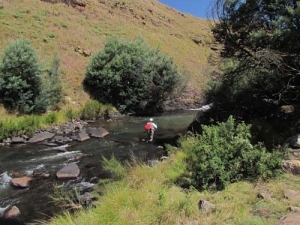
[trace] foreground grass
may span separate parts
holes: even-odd
[[[268,182],[240,182],[230,185],[226,190],[217,192],[199,192],[193,189],[188,190],[184,190],[174,184],[175,179],[184,171],[185,167],[184,159],[185,157],[183,152],[179,151],[172,155],[166,160],[153,167],[148,166],[142,163],[127,167],[125,173],[118,169],[119,180],[100,186],[99,189],[103,193],[99,199],[95,208],[75,212],[74,214],[66,211],[62,215],[57,215],[48,222],[43,222],[43,224],[56,225],[73,225],[78,224],[82,225],[109,224],[123,225],[130,224],[188,224],[187,222],[198,221],[198,224],[208,225],[219,224],[251,224],[260,225],[275,224],[281,217],[287,213],[290,206],[300,207],[300,203],[294,200],[285,199],[283,193],[285,189],[300,189],[300,179],[290,174],[283,174],[277,178]],[[198,204],[200,199],[205,199],[215,204],[216,210],[209,212],[204,212],[199,209]],[[259,198],[258,194],[262,189],[267,190],[272,194],[272,198],[268,200]],[[114,171],[121,167],[114,164]]]

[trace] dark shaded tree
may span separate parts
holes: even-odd
[[[257,99],[261,101],[265,99],[281,104],[299,104],[300,65],[299,61],[300,45],[299,37],[300,29],[300,1],[290,0],[271,0],[267,1],[259,0],[248,0],[246,1],[234,0],[227,1],[219,0],[218,4],[222,6],[218,12],[219,20],[213,29],[216,40],[224,44],[224,50],[222,54],[227,63],[224,80],[231,85],[231,96],[238,96],[240,91],[251,90],[252,97],[251,100]],[[229,59],[232,65],[228,66]]]
[[[295,124],[295,121],[299,119],[299,115],[295,109],[294,113],[287,114],[282,112],[282,106],[287,105],[292,105],[296,110],[300,105],[300,43],[299,39],[300,27],[300,1],[290,0],[270,0],[266,1],[260,0],[216,0],[214,11],[217,18],[216,22],[212,30],[216,40],[224,46],[222,53],[221,51],[222,62],[221,67],[224,73],[217,82],[212,83],[211,88],[207,93],[207,98],[209,102],[214,102],[214,108],[209,113],[205,113],[206,119],[212,118],[226,120],[229,115],[234,115],[236,119],[250,122],[254,120],[269,121],[273,123],[280,120],[288,126]]]

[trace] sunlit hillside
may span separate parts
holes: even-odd
[[[188,80],[188,101],[192,99],[197,101],[201,96],[201,91],[214,68],[208,64],[208,59],[214,58],[216,54],[213,50],[213,44],[209,22],[187,14],[183,14],[154,0],[95,0],[75,1],[67,0],[63,1],[57,0],[0,0],[0,53],[2,54],[6,46],[17,38],[25,38],[30,40],[32,45],[36,50],[45,70],[49,68],[54,55],[57,52],[61,60],[60,70],[66,99],[65,106],[81,106],[89,97],[82,89],[81,83],[84,77],[85,69],[90,58],[90,54],[97,52],[104,46],[105,39],[109,36],[117,36],[131,40],[140,35],[150,47],[157,49],[172,57]],[[70,2],[77,2],[69,6]]]

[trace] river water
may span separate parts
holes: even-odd
[[[101,167],[101,163],[102,157],[110,158],[113,156],[121,161],[129,159],[134,155],[142,160],[156,159],[165,154],[165,150],[156,147],[162,146],[179,134],[184,134],[198,111],[179,111],[175,112],[169,112],[153,117],[154,121],[158,126],[157,130],[154,137],[154,143],[148,144],[140,140],[148,137],[144,129],[144,125],[147,121],[148,117],[134,117],[128,116],[124,117],[114,118],[107,120],[102,119],[88,125],[92,127],[104,127],[110,134],[103,138],[92,138],[83,142],[71,142],[63,146],[68,151],[64,152],[58,150],[62,146],[51,147],[40,144],[4,146],[0,147],[0,215],[2,210],[9,205],[15,205],[21,210],[20,220],[27,223],[47,219],[60,210],[51,201],[50,196],[53,194],[54,186],[63,186],[70,189],[75,187],[82,188],[92,188],[95,184],[91,182],[92,178],[102,179],[106,176]],[[9,180],[13,177],[20,177],[26,175],[30,176],[36,170],[46,171],[50,174],[50,178],[39,178],[30,183],[30,187],[24,189],[16,188],[10,185]],[[56,180],[56,171],[71,163],[77,163],[81,171],[80,175],[77,179],[69,180]]]

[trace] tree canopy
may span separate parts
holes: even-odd
[[[218,21],[212,30],[217,41],[224,44],[224,48],[221,55],[224,59],[223,63],[224,75],[221,86],[222,92],[226,92],[226,98],[238,105],[239,102],[244,104],[247,109],[252,107],[254,101],[259,105],[272,105],[281,106],[287,104],[299,105],[300,101],[299,96],[299,87],[300,63],[299,59],[300,47],[299,37],[300,29],[300,1],[288,0],[272,0],[268,1],[258,0],[249,0],[245,1],[237,0],[217,0],[217,9]]]
[[[219,0],[218,3],[222,6],[222,10],[218,10],[219,21],[216,25],[213,30],[216,40],[224,44],[224,49],[222,56],[234,62],[234,66],[224,72],[230,76],[241,77],[230,81],[239,85],[245,84],[248,89],[250,84],[252,89],[256,89],[253,94],[258,93],[261,99],[265,98],[284,104],[299,104],[299,86],[300,64],[299,60],[300,46],[299,36],[300,30],[300,1],[290,0],[271,0],[267,1],[261,0],[249,0],[245,1],[237,0]]]
[[[152,50],[146,44],[143,39],[137,37],[134,41],[130,41],[114,38],[109,38],[106,42],[104,48],[93,56],[86,70],[85,77],[83,84],[86,91],[90,94],[92,98],[104,103],[110,103],[116,107],[120,112],[125,113],[131,112],[138,113],[150,113],[162,110],[165,100],[169,98],[180,83],[181,77],[173,60],[169,57],[163,54],[158,50]]]
[[[295,113],[283,113],[282,108],[288,105],[295,109],[300,106],[300,43],[299,39],[300,27],[300,1],[290,0],[216,0],[214,11],[217,18],[212,30],[215,38],[219,43],[223,44],[223,48],[221,52],[221,62],[220,67],[224,72],[219,78],[218,82],[213,82],[207,94],[208,101],[213,102],[215,111],[208,117],[222,118],[226,120],[230,114],[247,122],[257,119],[268,120],[284,119],[289,118],[290,121],[298,119],[299,115]]]

